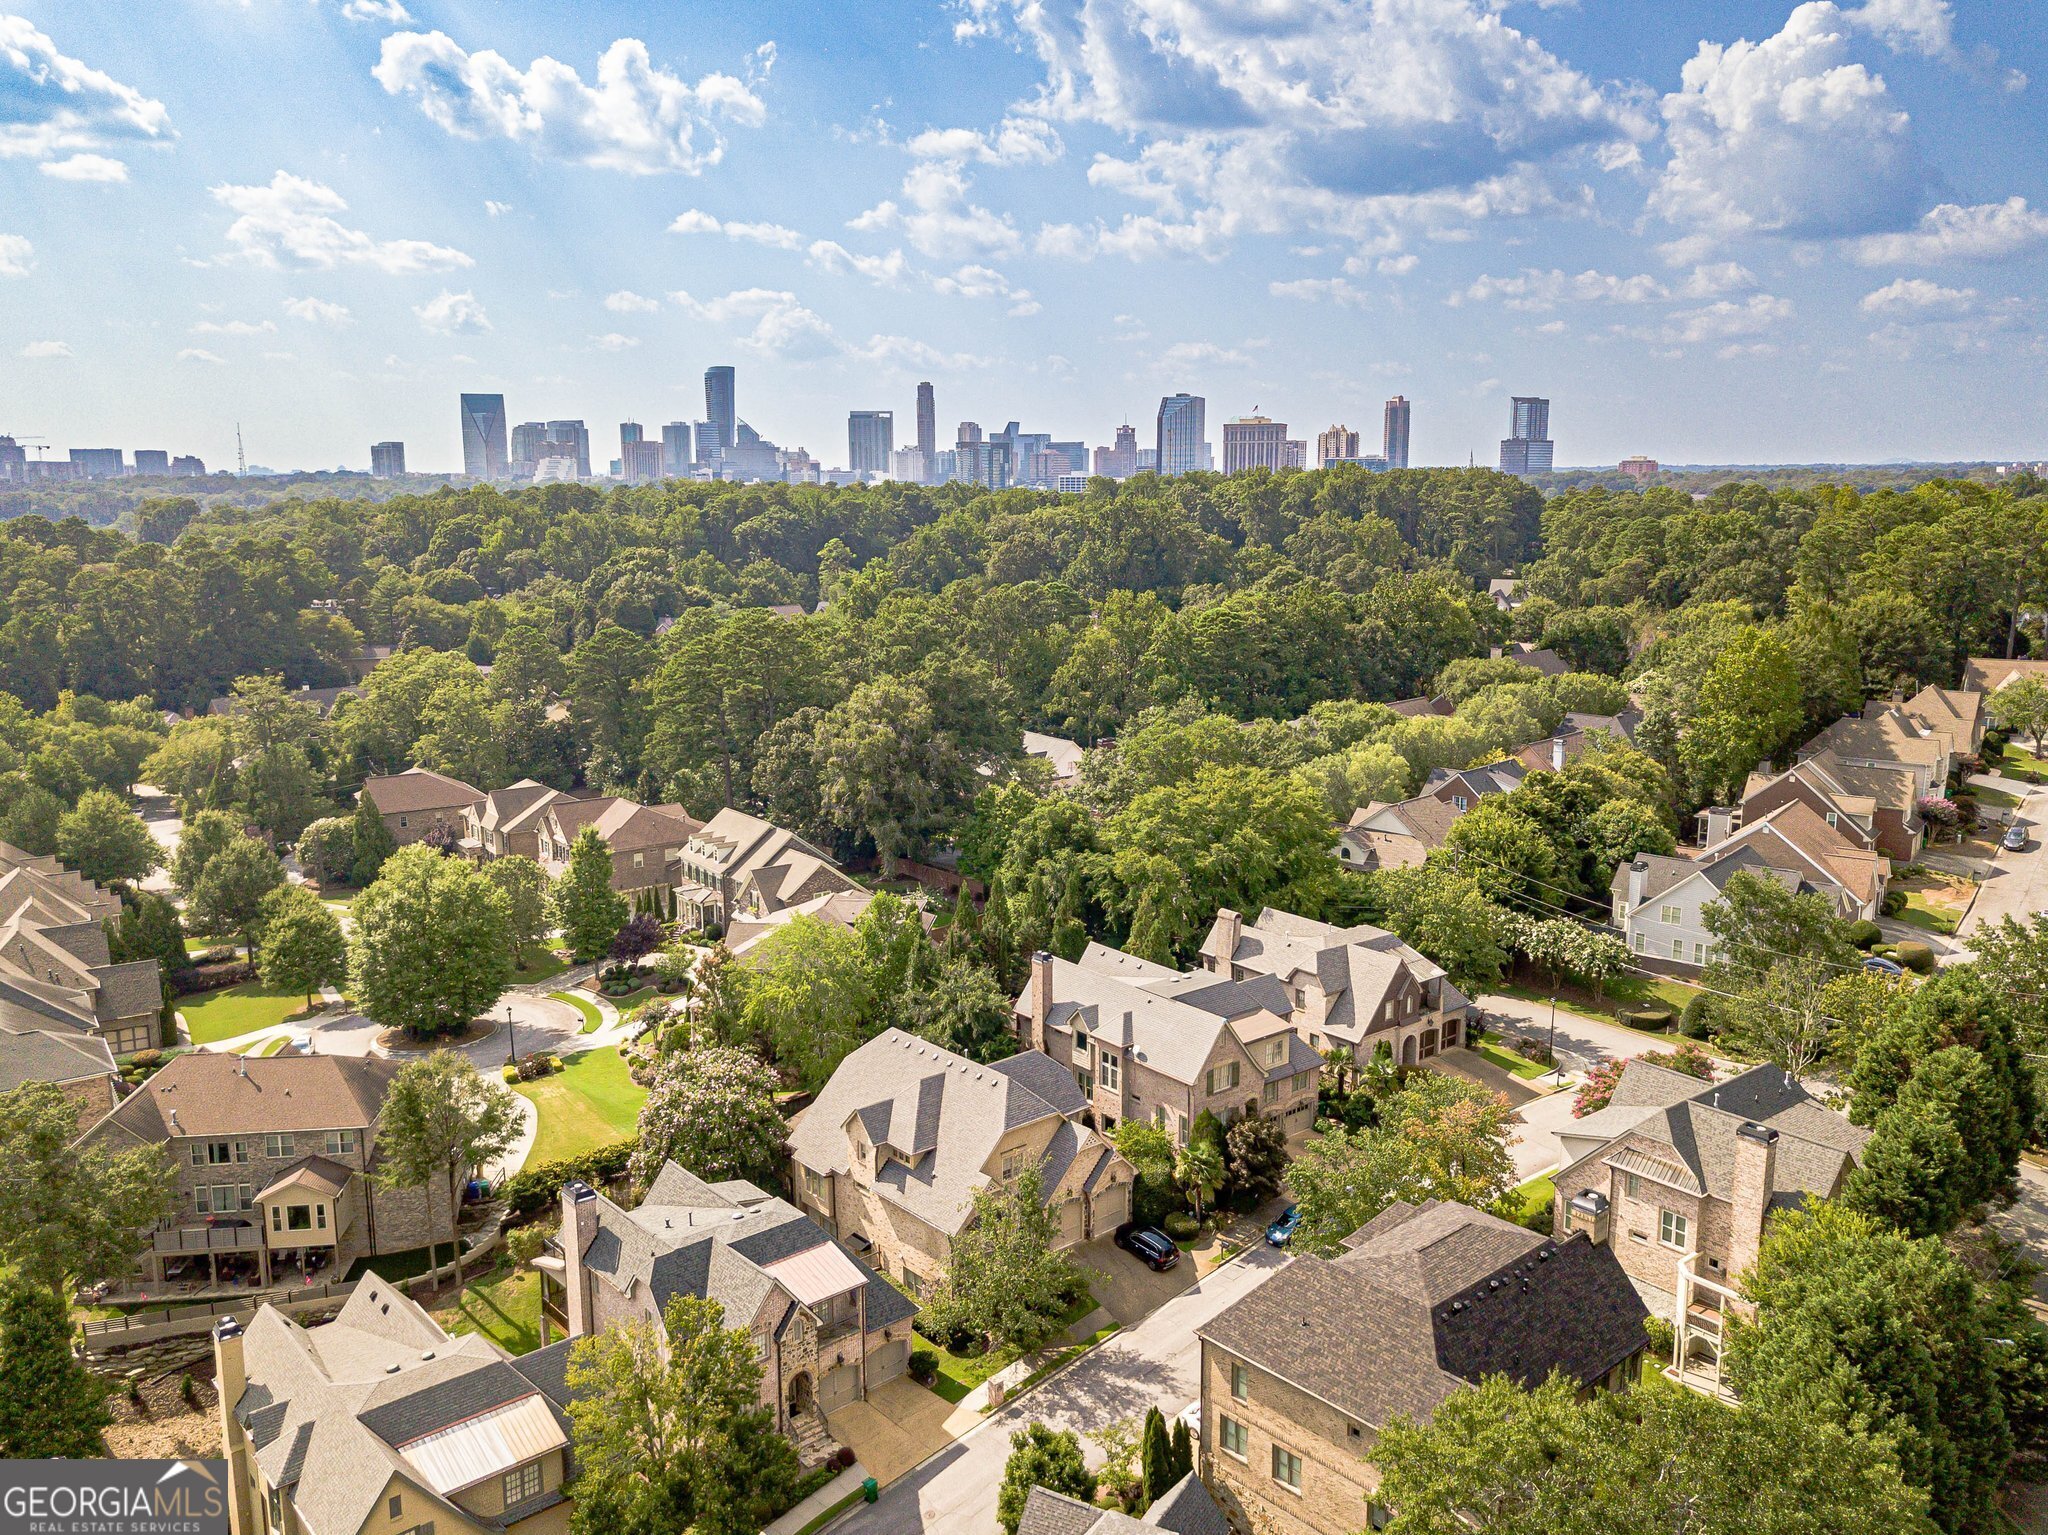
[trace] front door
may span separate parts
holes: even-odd
[[[793,1417],[812,1410],[814,1403],[814,1391],[812,1377],[808,1372],[799,1372],[790,1383],[788,1395],[789,1411]]]

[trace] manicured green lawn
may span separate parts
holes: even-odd
[[[544,946],[534,945],[522,950],[515,968],[515,978],[519,983],[529,984],[553,978],[570,968],[570,960],[565,956]]]
[[[1972,789],[1981,807],[2009,810],[2019,807],[2021,801],[2019,797],[2002,790],[1972,785]]]
[[[1519,1186],[1513,1192],[1513,1197],[1519,1200],[1520,1206],[1515,1218],[1523,1222],[1540,1212],[1553,1211],[1555,1190],[1552,1179],[1544,1175]]]
[[[654,996],[655,988],[651,986],[643,986],[626,993],[618,995],[605,994],[606,998],[622,1013]]]
[[[568,1005],[582,1015],[584,1022],[579,1032],[592,1033],[602,1025],[602,1016],[598,1008],[587,998],[572,992],[557,991],[548,994],[551,999]]]
[[[213,1043],[280,1023],[305,1011],[306,997],[297,993],[280,993],[267,990],[254,981],[219,990],[180,998],[176,1006],[183,1015],[193,1044]]]
[[[351,1266],[346,1277],[350,1280],[359,1279],[372,1272],[382,1279],[393,1283],[426,1274],[433,1265],[433,1257],[428,1247],[413,1249],[358,1258]],[[438,1242],[434,1246],[444,1264],[449,1260],[449,1248],[446,1242]]]
[[[1994,771],[2009,772],[2017,770],[2033,773],[2048,772],[2048,759],[2037,758],[2033,755],[2030,739],[2026,745],[2016,740],[2007,742],[2000,756],[1987,760],[1986,767]]]
[[[1531,1079],[1543,1075],[1548,1069],[1537,1062],[1526,1059],[1515,1052],[1482,1041],[1476,1048],[1477,1052],[1494,1064],[1520,1078]]]
[[[1953,934],[1958,924],[1953,912],[1930,905],[1920,892],[1908,892],[1906,908],[1897,915],[1897,920],[1907,925],[1941,935]]]
[[[957,1355],[920,1334],[913,1339],[913,1348],[929,1350],[937,1355],[939,1373],[932,1390],[950,1403],[958,1403],[993,1375],[1017,1360],[1023,1351],[1012,1348],[997,1349],[978,1355]],[[1053,1326],[1051,1335],[1055,1337],[1096,1307],[1091,1291],[1085,1293]]]
[[[514,1355],[528,1353],[540,1347],[540,1276],[532,1270],[515,1270],[507,1263],[502,1263],[466,1286],[456,1302],[433,1313],[450,1334],[481,1333]]]
[[[1610,981],[1599,998],[1588,989],[1568,983],[1556,989],[1559,1008],[1608,1021],[1623,1027],[1636,1027],[1616,1017],[1618,1007],[1662,999],[1680,1013],[1698,990],[1676,980],[1629,975]],[[1496,988],[1499,993],[1538,1003],[1548,1003],[1552,994],[1549,989],[1517,981],[1504,981]],[[1665,1031],[1636,1030],[1651,1038],[1667,1037]],[[1547,1015],[1539,1015],[1537,1021],[1539,1028]]]
[[[217,937],[188,937],[183,941],[187,955],[197,955],[213,949],[227,947],[237,947],[236,940],[228,935]]]
[[[602,1048],[568,1058],[559,1074],[514,1086],[514,1090],[533,1101],[539,1114],[538,1134],[526,1160],[532,1165],[581,1155],[631,1135],[647,1092],[630,1080],[625,1061],[615,1048]]]

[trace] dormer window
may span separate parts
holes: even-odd
[[[1004,1182],[1012,1182],[1019,1177],[1027,1164],[1028,1154],[1024,1148],[1009,1148],[1003,1154],[1001,1169],[1001,1177]]]

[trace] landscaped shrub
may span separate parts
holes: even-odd
[[[1555,1053],[1546,1041],[1526,1036],[1517,1036],[1513,1042],[1513,1050],[1525,1059],[1549,1068],[1556,1065]]]
[[[928,1387],[936,1380],[938,1373],[938,1355],[930,1349],[914,1349],[909,1356],[908,1372],[914,1381]]]
[[[1517,1223],[1539,1235],[1548,1236],[1553,1235],[1555,1212],[1553,1200],[1545,1200],[1539,1204],[1527,1204],[1517,1215]]]
[[[1876,923],[1868,920],[1860,920],[1851,924],[1846,935],[1851,945],[1860,950],[1868,951],[1882,939],[1882,932]]]
[[[1921,975],[1931,974],[1935,967],[1935,954],[1931,947],[1923,943],[1912,941],[1902,941],[1897,945],[1895,953],[1896,960],[1900,965]]]
[[[1703,993],[1690,998],[1680,1016],[1679,1032],[1689,1039],[1700,1040],[1710,1039],[1719,1027],[1711,998]]]
[[[543,1211],[558,1200],[564,1183],[580,1180],[599,1186],[623,1176],[638,1145],[637,1135],[600,1148],[583,1157],[565,1159],[526,1168],[506,1182],[500,1192],[511,1213],[528,1217]]]
[[[1675,1343],[1675,1329],[1670,1321],[1660,1316],[1652,1315],[1645,1318],[1644,1324],[1650,1353],[1653,1358],[1669,1362]]]
[[[1639,1028],[1655,1030],[1669,1029],[1676,1021],[1678,1016],[1677,1010],[1669,1003],[1661,1000],[1627,1005],[1617,1008],[1616,1016],[1623,1023]]]
[[[1898,889],[1889,889],[1881,900],[1881,911],[1884,916],[1895,917],[1907,909],[1908,901],[1906,892]]]
[[[1200,1222],[1191,1214],[1184,1211],[1173,1211],[1164,1216],[1163,1227],[1167,1235],[1178,1241],[1192,1240],[1200,1231]]]

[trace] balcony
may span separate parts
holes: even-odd
[[[1738,1290],[1698,1276],[1699,1253],[1688,1252],[1679,1265],[1672,1361],[1663,1372],[1669,1380],[1734,1406],[1739,1399],[1721,1376],[1728,1312],[1739,1308],[1746,1314],[1752,1309]]]
[[[226,1218],[218,1222],[200,1226],[161,1228],[152,1233],[151,1250],[158,1255],[170,1256],[259,1250],[264,1244],[263,1231],[254,1221]]]

